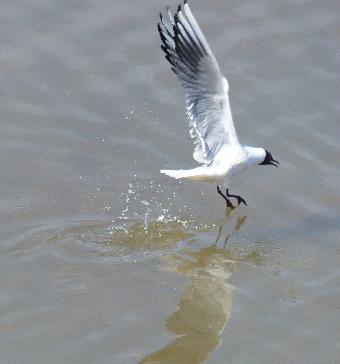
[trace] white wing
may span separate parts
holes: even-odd
[[[161,22],[157,25],[163,43],[161,47],[166,54],[165,58],[168,60],[184,89],[187,113],[190,119],[190,135],[194,140],[195,148],[193,156],[197,162],[207,164],[211,162],[223,146],[230,144],[239,144],[232,118],[229,102],[228,91],[229,87],[226,79],[221,73],[217,62],[205,38],[186,1],[184,1],[183,12],[180,5],[174,17],[168,12],[172,26],[167,25],[160,14]]]

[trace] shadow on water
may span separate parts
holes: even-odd
[[[233,293],[233,286],[229,282],[238,260],[252,260],[252,256],[234,257],[225,246],[229,238],[240,229],[246,220],[246,216],[238,216],[234,230],[226,236],[223,247],[219,247],[223,225],[219,226],[218,235],[215,242],[210,246],[204,247],[197,251],[186,248],[166,258],[166,269],[188,277],[189,282],[176,309],[169,317],[166,322],[166,329],[176,337],[163,348],[141,359],[140,364],[153,363],[200,363],[207,359],[210,352],[219,345],[222,334],[230,316]]]

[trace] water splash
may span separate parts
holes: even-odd
[[[185,205],[181,208],[176,206],[182,206],[181,202],[177,204],[179,197],[176,190],[169,193],[163,189],[163,188],[160,184],[156,184],[153,180],[144,185],[139,182],[129,182],[127,192],[121,194],[123,202],[122,211],[118,218],[121,223],[119,227],[127,233],[129,226],[129,220],[137,218],[143,222],[145,232],[148,233],[150,221],[167,222],[165,221],[172,222],[180,219],[178,217],[184,215],[190,219],[193,218],[191,210]],[[117,226],[113,227],[114,231],[117,227]]]

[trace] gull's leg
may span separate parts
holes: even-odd
[[[240,205],[242,203],[246,205],[247,207],[247,204],[245,200],[240,196],[239,195],[235,195],[229,194],[228,189],[226,189],[226,196],[231,197],[233,197],[237,199],[238,205]]]
[[[222,196],[226,202],[227,207],[228,207],[232,209],[234,209],[234,207],[230,200],[224,195],[220,189],[220,188],[217,184],[217,190],[218,194]]]

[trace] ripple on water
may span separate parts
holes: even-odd
[[[101,259],[116,261],[138,261],[159,256],[166,252],[178,249],[195,241],[197,233],[210,231],[215,228],[215,224],[206,224],[198,223],[191,219],[177,217],[170,219],[161,216],[155,219],[150,219],[147,225],[141,219],[129,219],[113,221],[99,222],[88,220],[38,226],[17,234],[6,249],[8,253],[20,255],[24,251],[26,259],[45,254],[55,254],[66,259]]]

